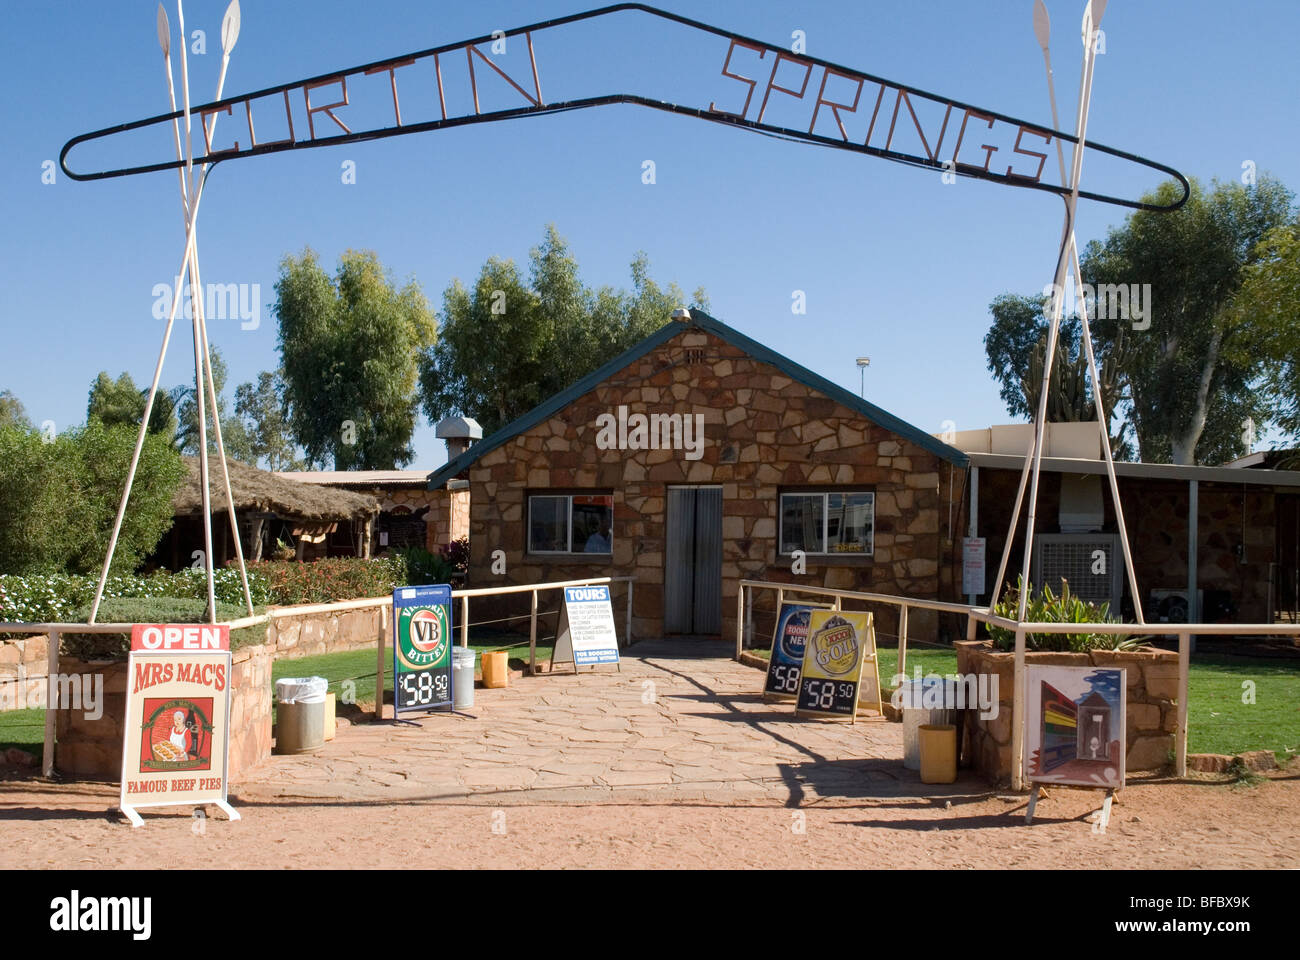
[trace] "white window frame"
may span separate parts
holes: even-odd
[[[784,498],[789,497],[798,497],[809,498],[819,496],[823,498],[822,526],[822,550],[811,550],[804,547],[794,548],[801,550],[808,556],[829,557],[874,557],[875,531],[875,491],[863,489],[824,489],[803,491],[795,490],[780,493],[778,499],[777,535],[778,543],[778,556],[791,556],[794,551],[783,551],[784,543],[783,531],[784,513]],[[862,551],[846,551],[830,550],[829,533],[830,510],[829,499],[830,495],[857,496],[865,496],[870,498],[870,548]]]
[[[612,559],[614,542],[613,529],[613,513],[611,504],[610,550],[606,553],[592,553],[585,551],[573,551],[572,527],[573,511],[573,497],[578,496],[612,496],[612,493],[555,493],[536,492],[528,494],[528,517],[526,533],[526,551],[527,555],[548,556],[565,556]],[[537,498],[564,499],[566,503],[565,520],[565,528],[567,532],[567,550],[543,550],[534,548],[531,539],[533,527],[532,520],[533,501]]]

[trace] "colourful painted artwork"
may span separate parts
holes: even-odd
[[[1125,762],[1125,673],[1124,669],[1058,666],[1029,666],[1026,673],[1028,698],[1027,767],[1030,780],[1106,788],[1123,787]]]

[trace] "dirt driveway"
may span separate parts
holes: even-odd
[[[926,786],[901,766],[901,724],[796,721],[789,706],[761,702],[761,673],[724,658],[687,657],[680,646],[638,644],[621,670],[515,679],[507,690],[477,690],[473,717],[437,715],[406,724],[342,724],[337,738],[313,755],[271,758],[236,785],[231,798],[245,819],[229,824],[218,814],[196,820],[188,808],[146,813],[147,827],[132,831],[116,811],[116,785],[0,779],[0,867],[190,867],[199,861],[225,867],[828,867],[1300,867],[1300,777],[1283,774],[1250,788],[1200,781],[1131,781],[1104,835],[1083,819],[1099,805],[1101,794],[1057,789],[1040,805],[1034,826],[1024,826],[1025,797],[992,790],[968,776],[949,786]]]

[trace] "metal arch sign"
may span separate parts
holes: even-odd
[[[353,143],[485,122],[558,113],[620,103],[631,104],[720,123],[779,138],[850,151],[961,176],[1069,196],[1069,186],[1043,181],[1049,148],[1056,142],[1079,143],[1079,137],[800,53],[639,3],[622,3],[328,73],[197,106],[204,153],[192,159],[199,165],[305,149]],[[544,96],[537,38],[555,37],[566,27],[622,13],[640,14],[727,40],[719,59],[721,81],[707,107],[688,106],[633,92],[612,92],[548,102]],[[69,152],[81,145],[155,127],[166,129],[185,114],[180,110],[73,137],[59,154],[63,171],[74,180],[97,180],[180,168],[185,160],[166,160],[91,172],[74,171],[68,164]],[[1174,177],[1184,190],[1174,203],[1159,205],[1080,189],[1078,197],[1135,209],[1167,211],[1181,207],[1191,192],[1185,176],[1167,165],[1089,141],[1084,149]],[[353,130],[359,80],[373,101],[377,87],[363,78],[387,79],[383,125]],[[507,72],[483,48],[522,35],[527,49],[527,69]],[[512,105],[484,110],[480,88],[508,84]],[[768,111],[791,106],[794,100],[807,118],[807,128],[769,119]],[[468,80],[468,94],[448,105],[449,83],[443,73],[454,70],[461,87]],[[227,146],[212,142],[216,116],[229,116]],[[433,118],[411,121],[412,105],[427,107]],[[266,137],[267,121],[274,121],[278,135]],[[265,118],[260,142],[255,115]],[[415,73],[421,65],[433,75]],[[403,95],[409,111],[403,121]]]

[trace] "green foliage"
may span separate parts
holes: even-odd
[[[359,558],[329,558],[307,563],[290,562],[273,562],[258,564],[256,570],[267,577],[273,602],[282,605],[326,602],[387,596],[397,587],[407,585],[405,565],[399,557],[386,556],[368,560]]]
[[[1096,605],[1083,600],[1069,591],[1068,583],[1062,578],[1060,596],[1055,595],[1050,587],[1045,586],[1036,594],[1031,583],[1026,603],[1025,623],[1071,623],[1075,624],[1120,622],[1109,617],[1109,603]],[[1133,649],[1140,645],[1142,639],[1120,634],[1088,633],[1070,634],[1028,633],[1026,637],[1026,649],[1035,651],[1082,652],[1095,649],[1122,650]],[[994,615],[1017,621],[1021,580],[1016,588],[1009,587],[1000,602],[993,607]],[[988,630],[996,649],[1005,651],[1015,649],[1015,631],[989,624]]]
[[[0,573],[78,573],[96,570],[104,557],[136,438],[136,430],[125,424],[110,427],[94,417],[86,426],[65,432],[47,444],[39,434],[11,427],[0,428]],[[117,545],[112,572],[121,574],[134,570],[172,524],[172,500],[183,476],[183,463],[163,434],[148,434],[143,447],[130,500]]]
[[[445,290],[438,343],[420,359],[420,381],[423,410],[432,423],[454,413],[476,419],[488,435],[578,380],[666,324],[673,310],[686,304],[686,297],[674,283],[663,289],[650,278],[647,256],[638,252],[631,265],[632,291],[586,287],[579,278],[577,262],[565,241],[551,224],[541,244],[530,252],[530,274],[526,281],[513,261],[492,257],[484,264],[472,291],[456,280]],[[690,306],[708,309],[707,295],[697,289]]]
[[[89,420],[97,420],[109,427],[123,425],[138,428],[147,400],[148,390],[138,389],[130,374],[123,372],[115,382],[104,372],[100,372],[91,387],[88,400],[87,415]],[[177,427],[174,403],[169,395],[161,391],[156,394],[150,415],[149,432],[170,437],[175,434]]]
[[[56,574],[27,576],[0,575],[0,621],[37,623],[42,622],[78,622],[82,612],[88,614],[97,583],[97,575]],[[147,576],[110,576],[105,584],[104,599],[143,598],[206,600],[206,575],[204,570],[186,569],[174,573],[159,571]],[[219,603],[244,608],[242,586],[237,568],[227,567],[214,571],[215,595]],[[272,602],[269,578],[257,566],[248,570],[250,594],[256,607]],[[106,620],[102,608],[96,620]]]
[[[216,347],[210,346],[210,359],[212,376],[216,389],[217,406],[222,435],[222,444],[228,458],[251,464],[256,461],[252,440],[243,422],[230,413],[224,394],[228,373],[224,359]],[[176,444],[186,454],[197,455],[199,448],[199,425],[195,386],[191,383],[172,388],[171,399],[177,411],[178,426],[176,434]],[[205,383],[204,414],[204,428],[209,451],[216,452],[215,430],[211,413],[211,401],[207,396]]]
[[[436,340],[437,324],[419,285],[412,280],[398,290],[373,252],[346,251],[341,257],[333,280],[324,272],[312,250],[306,249],[300,257],[289,256],[282,260],[275,309],[279,322],[279,342],[285,386],[283,394],[296,440],[310,464],[319,465],[332,461],[334,469],[392,469],[406,464],[415,456],[410,444],[417,413],[418,356]]]
[[[1270,317],[1240,309],[1235,299],[1253,268],[1262,261],[1261,241],[1293,217],[1292,193],[1276,180],[1262,176],[1253,188],[1234,182],[1214,182],[1208,190],[1194,181],[1187,205],[1174,213],[1135,212],[1101,242],[1090,242],[1082,259],[1083,278],[1091,284],[1151,284],[1149,329],[1133,330],[1129,321],[1114,317],[1099,319],[1094,329],[1103,348],[1114,342],[1121,326],[1130,326],[1129,346],[1121,375],[1143,461],[1218,464],[1244,453],[1243,424],[1248,417],[1259,424],[1267,423],[1274,400],[1268,389],[1268,352],[1259,348],[1270,341]],[[1170,180],[1145,199],[1158,203],[1171,202],[1182,188]]]
[[[235,413],[241,421],[248,440],[249,463],[264,464],[270,471],[301,470],[304,464],[296,454],[284,396],[285,387],[282,371],[273,372],[264,371],[259,374],[256,383],[248,382],[238,385],[235,397]]]
[[[1252,319],[1256,335],[1254,348],[1267,362],[1265,373],[1268,389],[1274,404],[1273,414],[1280,427],[1300,441],[1300,218],[1289,224],[1277,227],[1267,233],[1254,250],[1254,262],[1247,268],[1235,306],[1241,325]]]
[[[169,597],[130,597],[107,599],[101,602],[96,623],[207,623],[206,599],[192,599]],[[111,660],[124,659],[129,651],[130,634],[65,634],[62,639],[63,651],[81,660]],[[262,623],[231,631],[231,649],[265,642],[268,624]],[[218,602],[216,614],[217,622],[237,620],[248,616],[245,606]],[[86,622],[91,609],[88,604],[78,611],[77,622]],[[263,613],[265,608],[255,608],[256,613]]]
[[[0,428],[7,427],[15,427],[25,430],[32,430],[33,426],[21,401],[9,390],[0,391]]]
[[[403,566],[404,571],[403,578],[406,585],[422,585],[448,583],[454,577],[464,573],[455,568],[444,555],[432,552],[422,547],[412,546],[395,550],[394,554]]]

